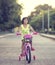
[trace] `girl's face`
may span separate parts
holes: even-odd
[[[24,19],[24,24],[28,24],[28,19],[26,19],[28,18]]]

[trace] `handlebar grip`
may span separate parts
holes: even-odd
[[[32,33],[35,35],[36,35],[39,33],[37,32]]]

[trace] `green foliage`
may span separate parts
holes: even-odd
[[[16,26],[16,25],[20,25],[20,16],[22,13],[22,6],[16,3],[16,0],[0,0],[0,25],[3,25],[2,28],[6,28],[4,29],[8,28],[6,29],[11,28],[12,28]],[[0,27],[1,30],[1,26]]]
[[[55,30],[55,9],[54,9],[50,11],[50,25],[53,30]]]
[[[41,16],[39,15],[34,17],[33,17],[30,23],[34,28],[36,30],[40,30],[41,24]]]
[[[44,15],[44,28],[47,29],[48,29],[48,8],[50,11],[49,10],[50,15],[49,13],[50,19],[50,28],[54,29],[53,28],[55,29],[55,9],[50,6],[46,4],[44,5],[40,5],[35,8],[37,10],[34,12],[31,13],[33,14],[34,13],[36,14],[32,16],[32,15],[29,16],[31,23],[30,24],[36,29],[40,31],[41,29],[42,31],[42,19]]]

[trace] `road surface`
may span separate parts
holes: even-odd
[[[21,58],[23,59],[20,61],[18,59],[19,55],[21,52],[21,36],[16,37],[15,35],[9,35],[9,36],[2,38],[0,38],[0,65],[28,65],[27,62],[26,63],[25,58]],[[41,37],[40,35],[36,35],[34,36],[33,37],[33,48],[34,46],[36,50],[32,52],[32,56],[35,55],[36,55],[36,59],[34,62],[33,57],[31,63],[29,65],[55,65],[55,40],[47,39],[49,38]]]

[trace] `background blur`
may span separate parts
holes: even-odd
[[[20,26],[22,18],[26,16],[27,16],[29,20],[31,25],[33,26],[36,31],[42,32],[46,33],[55,34],[55,0],[0,0],[0,32],[5,31],[3,32],[10,31],[8,32],[13,32],[13,29],[19,26]]]

